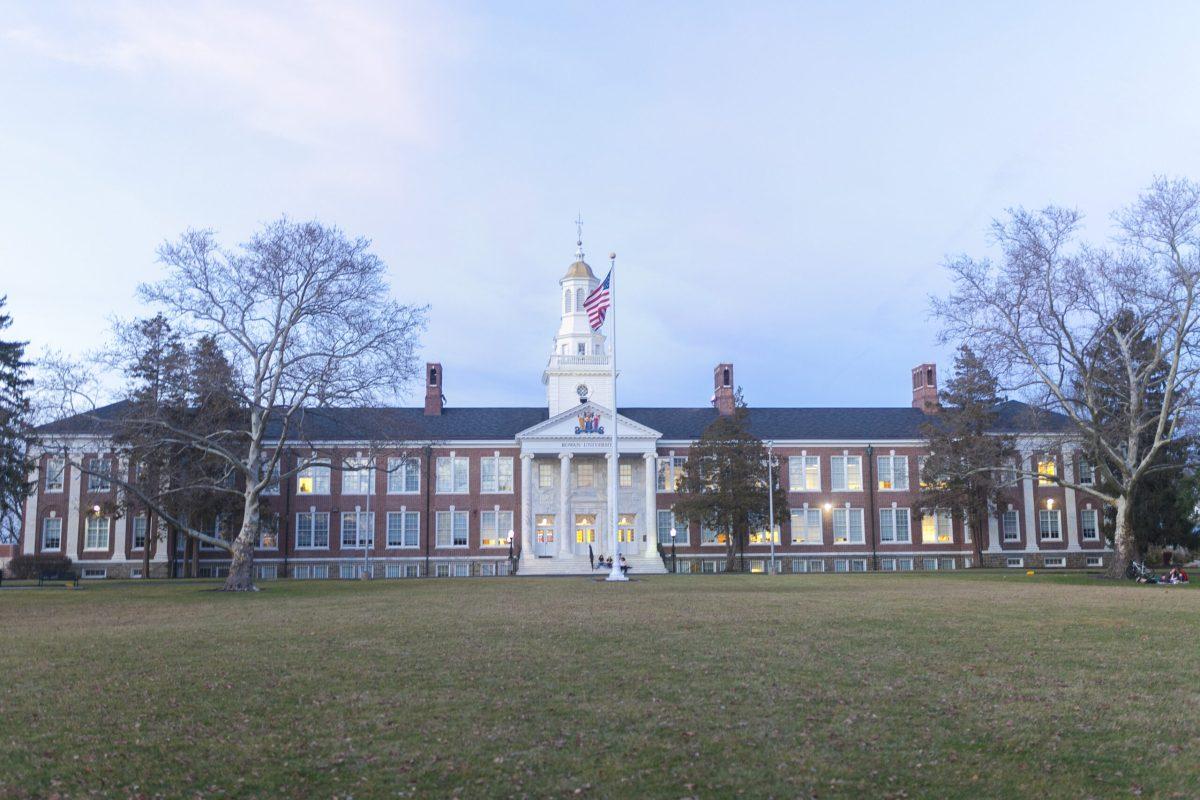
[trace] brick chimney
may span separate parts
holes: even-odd
[[[734,411],[733,365],[729,363],[722,363],[717,365],[714,371],[714,392],[712,403],[717,409],[720,415],[732,415]]]
[[[440,363],[426,363],[426,390],[424,410],[424,415],[441,415],[443,410],[445,398],[442,392],[442,369]]]
[[[912,371],[912,407],[919,409],[927,413],[935,413],[940,409],[938,397],[936,374],[936,364],[926,363],[914,367]]]

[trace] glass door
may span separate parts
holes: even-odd
[[[596,514],[576,514],[575,519],[575,553],[582,555],[587,555],[589,546],[593,548],[593,555],[600,555],[596,547]]]
[[[618,539],[618,552],[626,554],[634,554],[638,552],[636,527],[635,523],[636,515],[632,514],[621,514],[618,518],[618,527],[617,531]]]
[[[553,515],[537,516],[533,546],[535,555],[541,557],[553,555],[555,546],[555,519]]]

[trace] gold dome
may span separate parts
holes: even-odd
[[[582,260],[576,260],[569,268],[563,279],[584,278],[595,280],[595,276],[588,264]]]

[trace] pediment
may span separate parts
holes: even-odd
[[[606,440],[612,436],[612,410],[592,402],[587,401],[516,434],[517,441],[534,440]],[[624,416],[617,415],[617,431],[619,440],[638,439],[656,440],[661,438],[661,433]]]

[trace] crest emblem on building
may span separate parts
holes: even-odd
[[[574,430],[575,435],[597,434],[601,436],[605,432],[601,422],[601,415],[589,410],[577,416],[577,425]]]

